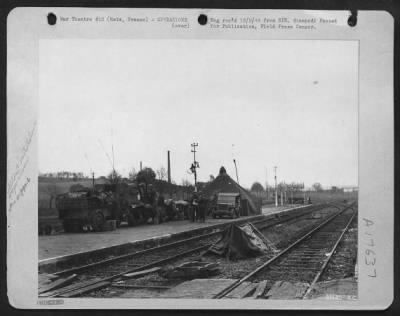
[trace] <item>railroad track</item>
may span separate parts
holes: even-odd
[[[78,277],[78,282],[55,291],[52,293],[43,294],[47,297],[76,297],[99,289],[101,285],[108,286],[110,282],[119,280],[124,274],[136,272],[152,268],[153,267],[164,265],[170,262],[189,255],[202,252],[206,249],[218,239],[218,233],[212,233],[202,239],[198,238],[192,238],[188,240],[177,242],[162,246],[130,254],[126,260],[115,261],[111,259],[105,263],[104,262],[96,263],[96,266],[91,265],[92,270],[87,271],[88,267],[82,267],[71,269],[75,272],[82,270],[86,270],[86,272]],[[57,272],[57,275],[63,275],[67,273],[67,270]]]
[[[42,296],[51,297],[76,297],[99,289],[101,285],[109,286],[111,281],[116,281],[121,278],[124,274],[136,272],[152,268],[152,267],[161,266],[189,255],[200,254],[220,238],[221,231],[197,236],[141,251],[131,253],[105,260],[53,273],[58,276],[69,275],[85,271],[85,273],[78,276],[78,282],[52,292],[46,293]],[[262,229],[298,218],[302,216],[306,216],[311,212],[322,209],[327,207],[327,205],[319,205],[299,214],[288,214],[279,218],[257,221],[252,224],[262,227]]]
[[[79,266],[66,269],[54,273],[52,274],[60,276],[77,273],[95,268],[112,264],[125,260],[129,260],[137,257],[150,254],[152,252],[166,249],[179,247],[187,243],[196,242],[200,242],[204,239],[208,239],[220,235],[222,231],[218,231],[209,233],[196,236],[170,243],[155,247],[140,251],[129,252],[129,253],[103,260]],[[318,205],[305,210],[294,211],[294,214],[288,213],[280,216],[254,221],[249,221],[260,230],[282,223],[306,216],[308,214],[326,207],[326,205]]]
[[[291,281],[308,283],[309,285],[303,297],[305,299],[309,298],[312,289],[315,283],[319,280],[343,236],[357,213],[353,206],[348,206],[341,211],[329,217],[317,226],[275,256],[259,266],[242,278],[220,292],[213,297],[217,300],[225,297],[241,284],[246,281],[254,282],[263,280],[274,281]]]

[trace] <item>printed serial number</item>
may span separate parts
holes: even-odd
[[[56,299],[54,300],[41,300],[37,301],[37,304],[40,305],[59,305],[64,304],[64,300],[60,299]]]

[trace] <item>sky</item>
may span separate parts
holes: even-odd
[[[224,166],[230,176],[236,178],[233,158],[237,161],[239,184],[248,188],[256,181],[273,184],[274,166],[277,166],[277,182],[304,182],[307,187],[318,181],[324,187],[358,184],[358,43],[354,41],[282,40],[135,40],[112,39],[108,40],[49,39],[40,41],[39,124],[39,172],[71,171],[107,175],[112,169],[112,147],[114,151],[114,168],[125,177],[134,168],[138,171],[141,163],[155,170],[167,166],[167,149],[171,152],[171,179],[179,184],[185,179],[194,182],[193,175],[188,171],[193,159],[190,144],[197,141],[198,181],[208,181],[211,174],[217,177],[220,166]]]

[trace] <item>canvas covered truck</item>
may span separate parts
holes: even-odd
[[[59,214],[59,219],[62,221],[65,232],[87,231],[100,231],[107,230],[106,227],[110,220],[115,221],[115,225],[118,227],[123,219],[125,210],[129,202],[127,199],[126,186],[119,184],[100,184],[92,188],[88,188],[82,187],[77,190],[58,195],[56,199],[56,204]]]
[[[241,197],[239,193],[218,193],[217,198],[216,205],[212,209],[212,213],[211,213],[213,218],[222,217],[226,216],[232,218],[239,218],[241,211]]]
[[[82,188],[58,196],[56,200],[56,205],[59,212],[59,217],[63,224],[64,232],[91,231],[100,231],[109,230],[110,221],[115,221],[115,226],[119,227],[122,221],[127,221],[129,226],[134,226],[148,222],[157,222],[158,212],[148,193],[147,186],[143,187],[134,183],[118,183],[116,184],[99,184],[92,188]]]
[[[59,214],[59,219],[63,222],[64,232],[87,231],[100,231],[109,230],[107,227],[109,221],[115,221],[116,227],[120,226],[121,222],[127,222],[129,226],[136,226],[141,224],[150,223],[157,224],[167,220],[175,218],[176,209],[173,201],[166,201],[160,198],[158,194],[153,189],[151,185],[144,182],[136,183],[127,183],[124,182],[115,184],[100,184],[91,189],[82,187],[74,191],[59,195],[56,200],[56,204]]]

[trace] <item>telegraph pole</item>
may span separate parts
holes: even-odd
[[[293,200],[293,196],[294,186],[292,182],[291,189],[291,204],[294,204]]]
[[[284,193],[284,204],[288,203],[287,202],[287,187],[284,179],[283,183]]]
[[[274,165],[274,169],[275,175],[274,177],[275,181],[275,204],[276,208],[278,206],[278,202],[277,189],[277,182],[276,171],[277,167],[275,166]]]
[[[197,192],[197,173],[196,169],[199,168],[199,164],[196,160],[196,148],[198,145],[198,143],[192,143],[190,146],[194,148],[190,151],[193,152],[194,158],[192,159],[194,159],[190,169],[194,175],[195,183],[195,192]]]

